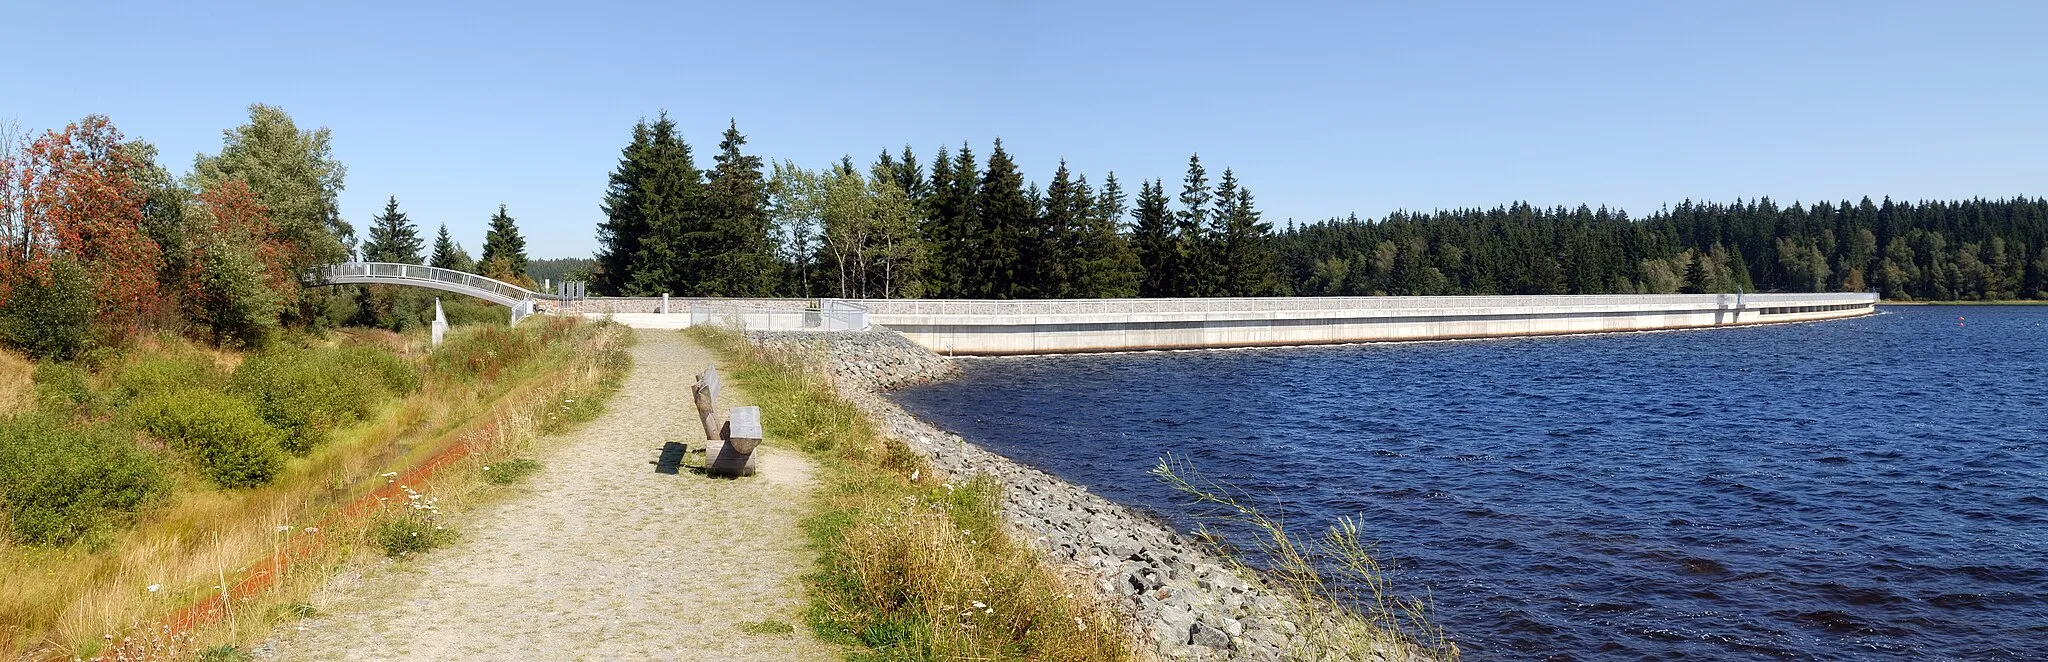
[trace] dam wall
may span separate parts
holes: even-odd
[[[1701,328],[1825,320],[1872,314],[1878,297],[1873,293],[1771,294],[1221,298],[1053,300],[850,300],[866,309],[869,323],[888,328],[937,353],[960,355],[1008,355],[1275,346],[1485,338]]]

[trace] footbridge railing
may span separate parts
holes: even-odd
[[[327,286],[353,284],[403,285],[428,288],[479,298],[511,309],[511,323],[516,325],[521,319],[532,314],[537,300],[561,301],[560,296],[531,291],[517,285],[466,272],[414,264],[374,262],[348,262],[314,267],[307,272],[306,281],[309,286]]]
[[[381,284],[423,287],[471,296],[516,309],[535,300],[559,300],[558,296],[531,291],[513,284],[466,272],[414,264],[374,262],[349,262],[315,267],[307,273],[308,284],[314,286],[353,284]]]

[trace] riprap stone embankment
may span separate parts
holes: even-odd
[[[1081,487],[991,452],[918,419],[879,394],[888,390],[943,379],[957,371],[951,360],[931,352],[888,330],[856,333],[748,333],[751,340],[767,348],[798,353],[811,361],[830,360],[842,395],[862,410],[885,432],[925,454],[934,468],[953,476],[990,475],[1005,485],[1003,513],[1020,535],[1057,563],[1093,576],[1096,587],[1129,610],[1146,636],[1167,659],[1293,660],[1301,630],[1291,617],[1298,612],[1292,599],[1242,576],[1158,520],[1103,498]],[[1390,650],[1382,659],[1405,659],[1411,656]]]

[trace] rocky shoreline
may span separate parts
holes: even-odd
[[[1292,599],[1234,572],[1230,566],[1156,520],[1040,470],[1017,463],[920,420],[880,395],[887,390],[945,379],[958,371],[950,359],[934,354],[895,333],[880,329],[857,333],[748,333],[751,340],[766,348],[799,353],[811,362],[829,357],[841,393],[887,433],[926,455],[933,468],[958,476],[989,475],[1005,485],[1003,511],[1019,535],[1059,564],[1092,577],[1097,588],[1126,608],[1162,658],[1174,660],[1295,660],[1303,630],[1292,617],[1300,611]],[[1391,646],[1378,659],[1421,659]]]

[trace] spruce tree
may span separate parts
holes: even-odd
[[[528,259],[525,242],[518,230],[514,219],[508,215],[506,205],[501,203],[500,209],[490,218],[481,257],[481,271],[487,276],[511,282],[519,282],[529,280],[526,275]]]
[[[1035,298],[1070,298],[1071,281],[1078,276],[1073,244],[1080,221],[1076,212],[1086,208],[1085,198],[1077,189],[1066,162],[1062,159],[1051,183],[1045,191],[1041,209],[1021,256],[1022,261],[1031,268],[1032,276],[1022,295]]]
[[[400,210],[393,195],[382,212],[372,219],[367,238],[361,248],[364,261],[421,264],[422,243],[415,224]],[[356,296],[356,312],[352,321],[359,325],[401,330],[414,323],[429,300],[424,292],[413,288],[374,285],[358,288]]]
[[[986,240],[978,213],[979,183],[980,171],[970,146],[963,142],[945,182],[949,188],[945,196],[949,207],[942,211],[938,220],[944,244],[934,244],[941,256],[935,261],[944,280],[936,284],[939,297],[966,298],[982,295],[976,284],[980,283],[979,266],[975,260]]]
[[[723,135],[715,168],[710,172],[702,197],[702,225],[689,262],[696,266],[678,292],[701,296],[762,297],[771,295],[778,277],[772,239],[772,227],[767,210],[768,197],[760,157],[743,154],[740,149],[747,141],[732,121]]]
[[[1169,253],[1171,265],[1167,270],[1178,275],[1178,280],[1172,284],[1173,290],[1166,296],[1193,297],[1213,296],[1215,290],[1216,276],[1210,258],[1212,239],[1209,233],[1211,226],[1209,207],[1213,198],[1204,169],[1197,154],[1190,158],[1188,171],[1183,180],[1183,190],[1179,197],[1181,208],[1175,216],[1174,250]]]
[[[1030,229],[1034,223],[1035,202],[1025,192],[1021,175],[998,138],[979,183],[973,211],[975,243],[965,262],[972,275],[964,288],[970,296],[995,299],[1021,298],[1028,291],[1026,281],[1031,275],[1031,265],[1021,263],[1024,246],[1031,238]]]
[[[1707,293],[1710,288],[1704,254],[1695,252],[1688,263],[1685,273],[1681,292],[1687,294],[1698,294]]]
[[[1163,191],[1163,182],[1155,180],[1141,183],[1141,189],[1134,208],[1135,221],[1132,242],[1141,273],[1138,290],[1138,297],[1172,297],[1180,280],[1179,274],[1173,270],[1177,263],[1175,259],[1174,219],[1168,206],[1169,202]]]
[[[691,148],[680,136],[675,123],[663,112],[648,129],[649,137],[639,168],[633,213],[645,227],[630,261],[623,292],[630,295],[682,294],[691,293],[704,267],[701,257],[710,254],[704,241],[708,236],[702,216],[702,173],[695,165]]]
[[[1223,181],[1228,188],[1219,185],[1219,197],[1230,199],[1228,205],[1218,204],[1223,214],[1217,248],[1222,278],[1219,295],[1239,297],[1268,296],[1280,294],[1282,290],[1277,268],[1277,259],[1271,246],[1271,225],[1262,221],[1254,206],[1250,191],[1236,182],[1232,173],[1227,169]],[[1408,258],[1418,273],[1422,272],[1424,255],[1414,254]],[[1427,247],[1419,236],[1412,242]],[[1419,276],[1410,279],[1421,281]]]
[[[444,223],[439,228],[428,264],[434,267],[469,272],[475,269],[474,261],[458,243],[452,241],[450,234]]]
[[[1086,298],[1113,298],[1132,297],[1138,294],[1141,271],[1130,241],[1121,231],[1125,208],[1124,192],[1112,171],[1106,177],[1101,191],[1089,202],[1082,229],[1078,234],[1076,263],[1079,271],[1073,296]]]
[[[949,220],[962,202],[952,193],[952,159],[947,147],[941,146],[937,152],[928,181],[924,187],[929,193],[921,206],[920,236],[932,252],[931,259],[927,261],[923,279],[926,284],[926,295],[937,298],[949,298],[958,296],[958,282],[950,268],[956,247]]]
[[[648,230],[647,220],[640,214],[652,141],[652,130],[643,118],[635,124],[629,144],[623,149],[619,164],[610,175],[601,207],[606,219],[596,228],[599,245],[590,284],[595,293],[620,296],[632,293],[628,286]]]
[[[930,185],[924,178],[924,173],[910,145],[904,145],[900,158],[891,155],[887,150],[881,152],[872,171],[878,176],[894,184],[903,190],[906,198],[914,205],[922,204],[931,191]]]
[[[422,262],[420,254],[423,244],[416,227],[404,213],[399,211],[395,196],[391,196],[383,211],[373,218],[368,233],[368,238],[362,246],[363,260],[370,262],[383,262],[417,264]]]

